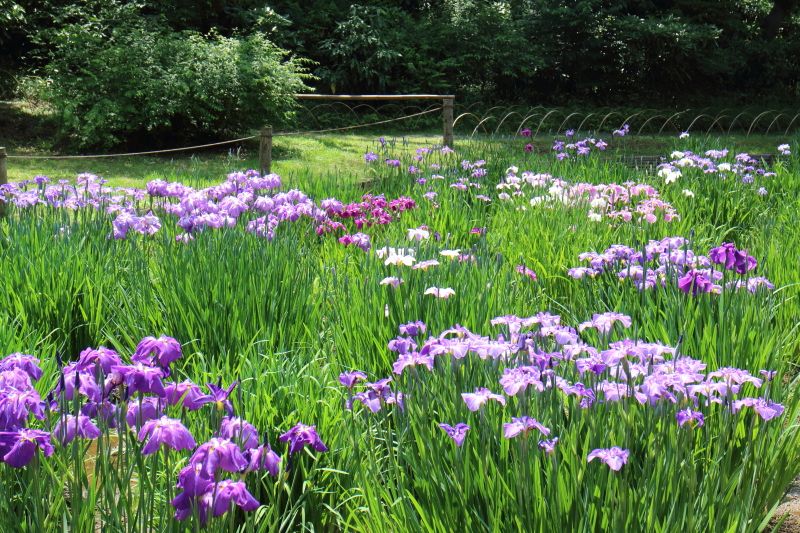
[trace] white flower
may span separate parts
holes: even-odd
[[[732,168],[730,163],[720,163],[717,167],[718,170],[721,171],[730,171],[731,169]]]
[[[776,148],[780,151],[787,151],[790,149],[790,145],[788,144],[783,144],[781,145],[780,145]]]
[[[673,151],[670,155],[671,158],[675,160],[680,159],[685,157],[685,153],[681,151]]]
[[[681,192],[683,193],[685,197],[689,198],[693,198],[695,195],[692,190],[687,189],[685,189]]]
[[[405,283],[404,282],[401,278],[395,277],[385,277],[380,281],[380,285],[384,286],[386,285],[390,285],[394,287],[398,287],[401,283]]]
[[[501,200],[508,200],[512,197],[508,194],[506,193],[501,193],[498,195],[498,199]]]
[[[454,249],[456,250],[444,250],[440,251],[440,255],[452,259],[457,257],[461,254],[459,249]]]
[[[455,295],[455,291],[451,288],[445,288],[431,287],[426,289],[424,293],[426,295],[432,295],[442,299],[446,299],[450,297]]]
[[[594,199],[590,202],[590,206],[594,209],[601,209],[605,207],[606,207],[607,203],[605,199],[601,197],[599,197]]]
[[[409,228],[408,231],[407,236],[409,240],[418,240],[416,241],[426,240],[430,238],[430,233],[428,230],[421,228]]]
[[[678,137],[680,138],[678,139],[685,139],[689,137],[690,136],[688,132],[684,131],[685,132],[680,133]]]
[[[677,160],[675,164],[680,167],[693,166],[694,166],[694,161],[688,157],[684,157]]]
[[[658,171],[658,176],[664,178],[665,183],[669,184],[675,182],[682,174],[680,170],[674,169],[668,167],[664,167]]]
[[[391,265],[400,266],[402,265],[409,266],[413,265],[416,260],[413,255],[391,254],[386,258],[384,263],[386,266]]]
[[[410,248],[409,249],[388,247],[383,247],[374,251],[378,258],[382,259],[385,257],[393,255],[414,255],[414,250]]]
[[[535,206],[542,203],[547,200],[547,198],[542,196],[539,196],[531,198],[529,202],[531,206]]]
[[[519,170],[517,166],[511,166],[506,170],[506,174],[510,174],[515,175],[517,174]]]
[[[602,219],[602,215],[598,213],[591,211],[590,211],[588,215],[588,219],[595,222],[600,222]]]

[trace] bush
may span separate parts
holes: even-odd
[[[161,20],[142,17],[136,6],[110,4],[95,16],[77,15],[44,38],[52,50],[45,71],[51,82],[47,100],[61,113],[62,142],[84,148],[106,148],[123,143],[149,146],[241,134],[247,130],[268,123],[279,125],[290,120],[294,104],[292,94],[306,90],[304,80],[308,79],[303,60],[291,57],[260,32],[245,36],[225,37],[212,33],[206,36],[192,31],[174,32]]]

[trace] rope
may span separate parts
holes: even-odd
[[[19,155],[8,155],[7,158],[26,159],[84,159],[122,157],[168,153],[198,149],[223,145],[236,143],[257,138],[255,135],[247,137],[225,141],[200,145],[170,149],[136,152],[109,154],[87,155],[55,156]]]
[[[395,122],[435,112],[443,110],[441,106],[436,108],[431,109],[421,112],[397,118],[384,120],[370,123],[342,127],[300,132],[282,132],[274,133],[273,136],[286,136],[312,134],[327,133],[329,132],[342,131],[379,125]]]
[[[51,160],[84,159],[104,158],[125,157],[160,154],[194,150],[236,143],[259,138],[258,134],[246,137],[213,143],[178,148],[136,152],[109,154],[83,155],[50,156],[46,155],[8,155],[8,159],[46,159]],[[349,130],[374,126],[403,120],[431,113],[442,110],[442,106],[421,112],[397,118],[350,126],[318,130],[274,133],[273,136],[286,136],[315,134]]]

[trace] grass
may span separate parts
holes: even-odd
[[[407,174],[417,145],[437,142],[437,135],[387,136],[388,146],[378,147],[374,134],[277,138],[275,171],[285,178],[283,190],[298,186],[315,201],[334,195],[345,203],[361,201],[364,192],[414,198],[418,205],[382,225],[359,228],[346,219],[348,234],[362,230],[371,236],[372,252],[343,246],[335,236],[318,236],[309,218],[281,222],[270,242],[243,229],[263,213],[247,210],[235,227],[201,231],[186,245],[174,241],[182,231],[156,198],[138,203],[139,215],[152,208],[164,225],[155,235],[109,239],[114,216],[96,209],[14,208],[0,226],[0,257],[7,272],[0,283],[0,354],[23,351],[39,356],[45,373],[37,386],[43,395],[60,381],[55,353],[74,361],[87,346],[110,345],[127,361],[143,336],[167,334],[181,340],[183,355],[172,367],[174,381],[241,383],[231,399],[238,415],[253,423],[283,459],[278,477],[252,471],[243,478],[262,506],[252,513],[230,512],[211,523],[211,531],[448,531],[457,523],[475,531],[755,531],[767,526],[777,503],[800,467],[796,365],[799,359],[796,257],[786,251],[799,247],[800,173],[796,157],[775,164],[776,176],[748,184],[689,170],[674,184],[606,157],[653,149],[733,147],[774,153],[773,138],[615,139],[607,155],[557,162],[551,153],[524,153],[522,138],[488,137],[458,142],[456,155],[430,154],[421,177]],[[504,315],[532,316],[541,310],[560,315],[562,323],[574,327],[598,313],[614,311],[631,316],[631,328],[616,327],[608,336],[588,330],[580,338],[600,350],[626,337],[663,343],[707,364],[704,374],[731,365],[759,376],[759,369],[776,369],[777,378],[758,389],[747,383],[739,396],[765,397],[784,404],[784,416],[766,422],[747,408],[734,415],[729,405],[736,393],[719,397],[720,403],[693,403],[675,388],[676,404],[662,398],[650,406],[628,397],[608,402],[600,387],[612,374],[581,374],[567,361],[545,366],[573,384],[579,381],[596,396],[591,408],[555,388],[506,396],[506,406],[492,402],[479,412],[467,411],[460,394],[486,386],[499,393],[503,372],[564,350],[545,334],[531,336],[532,352],[522,348],[513,358],[480,358],[479,343],[465,359],[438,354],[431,372],[421,365],[393,374],[398,355],[386,346],[402,324],[421,319],[432,337],[460,323],[495,348],[515,336],[511,328],[490,321]],[[2,529],[94,529],[100,522],[110,529],[187,531],[194,525],[171,520],[175,481],[190,453],[166,450],[143,458],[140,442],[121,419],[116,432],[98,420],[104,435],[97,443],[93,472],[86,472],[83,458],[90,443],[79,439],[19,470],[0,465],[0,487],[13,496],[0,502]],[[611,272],[578,281],[566,275],[582,252],[601,251],[618,242],[640,250],[649,240],[682,234],[699,254],[726,240],[746,249],[760,261],[757,272],[775,282],[776,291],[686,295],[671,282],[659,290],[640,291]],[[638,182],[653,185],[681,218],[649,224],[589,220],[589,202],[564,203],[553,199],[532,206],[529,199],[549,195],[552,184],[521,187],[522,194],[503,201],[497,188],[511,166],[591,184]],[[200,185],[221,182],[228,171],[254,166],[254,161],[241,154],[201,158],[23,162],[10,164],[11,180],[44,173],[55,179],[90,170],[123,187],[158,178]],[[365,370],[370,381],[393,376],[393,390],[406,394],[404,411],[386,403],[374,414],[357,402],[352,412],[343,408],[350,393],[337,383],[340,371]],[[540,435],[503,439],[502,425],[523,414],[535,417],[561,439],[552,457],[538,448]],[[298,422],[315,424],[329,451],[289,454],[277,437]],[[182,419],[200,444],[217,431],[221,412],[210,405],[196,412],[169,405],[167,415]],[[412,247],[418,260],[437,258],[441,264],[426,271],[385,264],[374,252],[384,246]],[[619,473],[586,459],[590,450],[615,445],[631,450],[629,460]],[[465,422],[472,427],[463,447],[456,447],[437,424]],[[690,406],[705,413],[704,427],[678,428],[675,412]],[[401,168],[363,162],[367,150],[404,160]],[[486,159],[486,177],[472,177],[461,160]],[[410,242],[407,230],[425,225],[440,237]],[[456,296],[444,301],[423,294],[428,287],[453,287]],[[475,256],[475,261],[446,260],[439,252],[454,248]],[[141,397],[119,395],[119,417]],[[62,410],[74,411],[88,399],[75,394],[72,407],[62,397]],[[387,275],[405,279],[397,289],[378,284]],[[537,272],[535,283],[516,272],[521,263]],[[60,417],[55,413],[29,424],[47,428]],[[459,178],[481,186],[459,190]],[[115,460],[110,442],[122,447]]]
[[[37,175],[46,175],[56,179],[70,179],[83,172],[89,172],[106,177],[111,185],[140,187],[149,180],[162,179],[207,184],[214,183],[221,176],[235,170],[258,167],[258,146],[256,140],[229,147],[155,157],[146,156],[71,160],[15,159],[8,161],[9,181],[17,181]],[[369,178],[359,156],[374,148],[378,135],[395,141],[398,156],[404,152],[398,148],[428,145],[439,142],[441,133],[423,124],[419,132],[389,129],[326,134],[294,135],[274,138],[272,171],[282,176],[288,183],[302,186],[309,169],[314,169],[315,179],[334,181],[361,181]],[[44,106],[25,101],[0,102],[0,146],[6,146],[10,154],[25,155],[70,155],[52,149],[53,132],[56,126],[53,116]],[[707,147],[726,147],[735,152],[773,153],[776,146],[796,138],[779,135],[748,135],[743,132],[728,133],[696,134],[697,145]],[[616,156],[659,156],[668,154],[675,145],[675,134],[633,136],[617,141]],[[514,139],[513,131],[495,135],[483,130],[475,131],[465,123],[456,133],[457,143],[474,142],[495,147],[507,145]],[[551,132],[545,132],[530,141],[538,154],[549,154],[552,138]]]

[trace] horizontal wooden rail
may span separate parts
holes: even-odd
[[[417,94],[397,95],[344,95],[302,94],[295,94],[296,99],[307,100],[350,100],[373,101],[419,100],[436,100],[455,99],[454,95]]]

